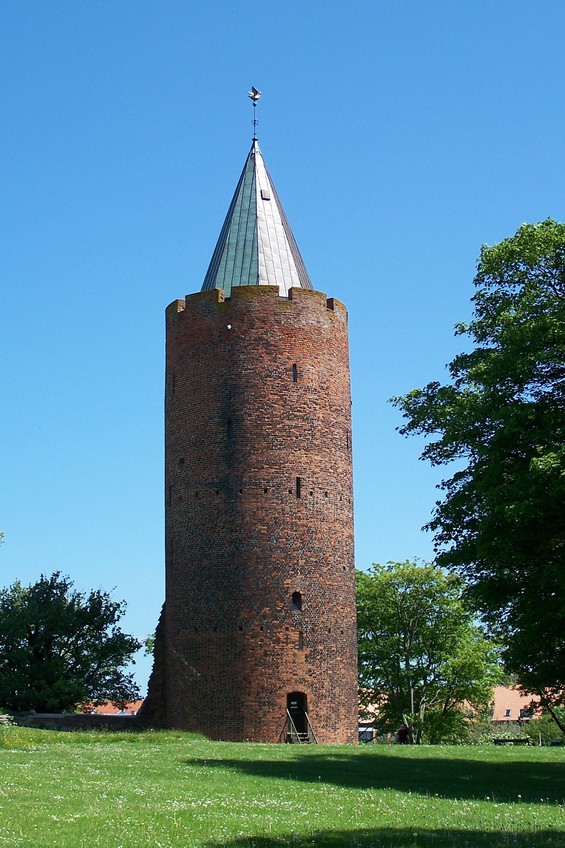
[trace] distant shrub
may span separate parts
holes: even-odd
[[[469,722],[466,716],[462,711],[452,710],[444,714],[439,710],[428,710],[425,727],[423,733],[423,741],[428,744],[467,744],[470,738],[469,727]]]
[[[489,717],[484,717],[470,722],[468,726],[469,732],[469,737],[468,742],[471,744],[483,744],[492,742],[494,739],[511,740],[524,738],[528,738],[526,731],[527,723],[511,722],[496,724],[495,725]]]
[[[560,729],[550,714],[546,712],[541,716],[530,720],[525,726],[525,732],[534,744],[550,745],[554,741],[559,740],[563,745],[565,742],[565,736]],[[565,716],[565,708],[557,708],[561,713]]]

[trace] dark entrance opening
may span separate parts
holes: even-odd
[[[306,717],[307,711],[307,697],[304,693],[298,692],[294,692],[287,695],[287,708],[297,733],[302,734],[307,734],[307,721]]]

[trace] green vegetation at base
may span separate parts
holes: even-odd
[[[554,748],[386,746],[306,746],[215,743],[172,732],[131,734],[61,733],[6,727],[0,729],[0,845],[15,848],[82,848],[278,848],[292,846],[428,848],[552,846],[565,847],[565,749]]]

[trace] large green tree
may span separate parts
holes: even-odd
[[[565,225],[549,220],[533,225],[523,225],[514,236],[492,247],[483,246],[475,279],[474,312],[470,323],[457,325],[456,333],[467,337],[468,350],[449,363],[449,379],[444,385],[436,381],[393,400],[408,420],[400,432],[429,437],[422,456],[434,465],[453,465],[453,474],[442,482],[443,498],[437,504],[428,528],[434,531],[439,563],[464,575],[478,609],[505,644],[504,661],[526,691],[540,694],[548,707],[565,700],[565,372]]]
[[[75,590],[70,579],[56,571],[51,577],[41,576],[37,583],[24,587],[19,581],[0,591],[0,706],[13,711],[35,710],[39,712],[70,711],[87,702],[95,703],[107,700],[122,704],[139,696],[139,690],[131,675],[123,670],[140,646],[138,640],[122,632],[118,625],[125,608],[125,603],[112,600],[107,593],[95,589],[86,595]]]
[[[371,572],[357,572],[359,679],[362,705],[375,707],[382,727],[391,731],[403,723],[408,727],[410,739],[418,744],[424,739],[430,742],[459,738],[465,727],[464,716],[469,707],[478,712],[486,709],[492,697],[492,687],[500,679],[500,667],[497,649],[473,622],[472,614],[464,605],[462,580],[436,567],[409,562],[393,562],[386,565],[374,565]]]

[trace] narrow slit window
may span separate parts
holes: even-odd
[[[292,593],[292,607],[293,611],[300,612],[302,611],[302,594],[297,591]]]
[[[293,364],[292,367],[292,379],[295,384],[298,380],[298,373],[297,364]]]
[[[304,650],[304,644],[303,631],[299,631],[298,634],[298,648],[300,651]]]
[[[301,478],[297,476],[296,479],[296,498],[301,498]]]

